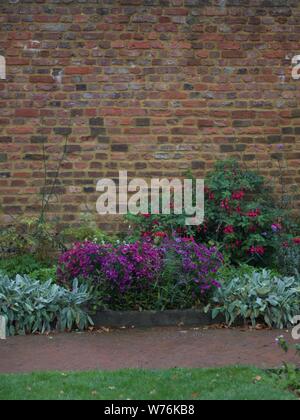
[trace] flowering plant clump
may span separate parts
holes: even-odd
[[[209,248],[204,245],[199,245],[191,238],[179,238],[169,239],[164,242],[162,246],[165,256],[165,271],[170,271],[180,284],[191,283],[194,285],[194,292],[204,294],[214,287],[220,288],[220,284],[216,279],[216,275],[223,262],[223,257],[217,250],[215,247]]]
[[[112,285],[117,287],[122,294],[133,286],[140,288],[147,287],[157,279],[163,264],[162,254],[160,250],[148,242],[136,242],[132,244],[124,244],[117,247],[110,246],[106,247],[103,253],[101,272],[101,278],[108,282]]]
[[[215,249],[196,244],[193,238],[170,238],[161,237],[161,243],[156,245],[149,239],[127,244],[114,245],[110,244],[99,245],[89,242],[77,243],[73,248],[62,255],[59,260],[58,275],[60,282],[70,287],[74,278],[89,284],[93,287],[93,309],[130,310],[148,309],[153,310],[176,309],[180,308],[185,309],[201,305],[207,297],[210,290],[220,286],[216,279],[218,271],[223,261],[221,254]]]
[[[196,239],[201,242],[209,240],[219,244],[223,251],[233,263],[246,262],[259,263],[263,265],[267,265],[276,248],[277,237],[283,234],[285,227],[283,223],[285,213],[277,207],[270,197],[269,191],[266,187],[264,178],[255,172],[243,168],[235,161],[226,161],[217,163],[215,170],[209,174],[206,184],[206,216],[205,225],[198,228]]]
[[[264,265],[269,264],[277,247],[277,238],[285,234],[287,216],[286,212],[278,208],[270,196],[270,189],[266,187],[264,178],[255,172],[241,167],[237,161],[231,160],[217,163],[215,169],[210,173],[205,181],[205,223],[199,226],[185,226],[185,215],[176,215],[171,211],[171,215],[148,215],[130,216],[129,220],[133,224],[135,232],[152,239],[155,243],[159,243],[163,236],[171,237],[175,234],[182,237],[193,237],[197,243],[215,244],[228,259],[234,264],[243,262]]]
[[[62,254],[59,259],[58,264],[57,277],[60,283],[70,285],[75,278],[81,278],[85,279],[94,278],[99,275],[99,270],[101,269],[102,261],[101,251],[103,246],[87,241],[80,243],[76,243],[73,248]]]
[[[162,266],[162,258],[161,251],[148,242],[137,242],[133,244],[124,244],[116,246],[110,245],[100,245],[90,242],[78,243],[70,250],[61,255],[58,266],[58,278],[62,284],[71,284],[74,278],[80,278],[86,280],[91,280],[94,286],[106,280],[111,286],[117,286],[120,292],[123,292],[135,283],[141,285],[153,282],[156,278]]]

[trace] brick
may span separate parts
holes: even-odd
[[[243,51],[229,50],[227,51],[223,51],[222,54],[222,58],[235,59],[241,59],[245,57],[245,53]]]
[[[33,118],[38,118],[40,113],[38,109],[34,109],[30,108],[32,109],[17,109],[15,113],[16,117]]]
[[[223,153],[227,153],[234,152],[234,147],[230,145],[221,145],[220,148],[220,152]]]
[[[233,121],[233,126],[238,128],[241,127],[250,127],[252,125],[251,120],[237,120]]]
[[[271,144],[278,144],[282,142],[282,137],[277,135],[272,135],[274,136],[268,136],[268,143]]]
[[[40,84],[38,83],[47,84],[51,84],[55,83],[55,79],[51,76],[45,75],[41,75],[37,76],[31,76],[29,80],[31,82],[29,83],[33,83]]]
[[[91,118],[89,121],[89,125],[92,126],[104,126],[104,120],[101,116],[100,118]]]
[[[44,155],[42,154],[25,154],[24,156],[24,160],[35,161],[43,161],[44,159]]]
[[[235,119],[254,119],[256,114],[255,111],[233,111],[232,114],[232,118]]]
[[[15,135],[21,135],[32,134],[34,131],[34,127],[21,126],[19,127],[8,128],[7,130],[8,134]]]
[[[214,121],[212,120],[199,120],[198,122],[198,126],[201,127],[213,127],[214,125]]]
[[[195,170],[204,170],[205,168],[205,162],[201,161],[193,161],[192,164],[192,169]]]
[[[84,67],[77,66],[79,67],[75,66],[77,67],[67,67],[64,72],[65,72],[66,75],[86,75],[90,74],[94,72],[94,70],[92,67],[88,67],[82,66]]]
[[[114,152],[128,152],[128,145],[124,144],[116,144],[111,146],[111,150]]]
[[[34,144],[41,144],[46,143],[48,139],[47,140],[47,136],[32,136],[31,139],[31,143]]]
[[[102,136],[106,134],[106,130],[105,128],[91,127],[91,136],[94,137]]]
[[[149,127],[150,125],[150,119],[148,118],[140,118],[136,119],[136,126],[139,127]]]
[[[67,127],[61,127],[57,128],[54,128],[54,133],[59,136],[68,136],[72,133],[72,129]]]
[[[30,60],[27,58],[9,57],[7,57],[6,62],[8,66],[26,66],[30,64]]]
[[[219,44],[221,45],[220,46],[221,50],[237,50],[241,49],[241,45],[239,43],[235,42],[223,42]]]
[[[133,49],[151,49],[151,43],[149,42],[139,41],[135,41],[137,42],[129,42],[128,44],[128,48]]]

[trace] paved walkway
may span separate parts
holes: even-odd
[[[282,331],[256,331],[236,329],[185,329],[177,327],[171,328],[116,330],[108,332],[103,331],[82,334],[78,333],[53,335],[49,337],[41,336],[14,337],[4,341],[0,341],[0,373],[53,370],[66,371],[77,371],[97,369],[112,370],[123,368],[163,368],[186,367],[196,368],[203,367],[218,367],[228,365],[255,365],[263,368],[280,366],[283,360],[295,363],[299,362],[292,351],[287,357],[278,347],[275,342],[276,337],[283,334]],[[291,340],[291,333],[284,332],[285,337]]]

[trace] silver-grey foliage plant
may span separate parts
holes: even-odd
[[[41,283],[26,276],[23,277],[19,275],[13,280],[8,277],[0,274],[0,315],[5,317],[7,321],[7,335],[22,335],[32,333],[44,333],[56,330],[63,331],[75,328],[83,330],[93,323],[84,308],[85,304],[91,299],[88,291],[88,287],[84,285],[78,287],[78,281],[74,279],[73,289],[69,290],[52,283],[51,280]]]
[[[268,326],[281,329],[293,324],[293,317],[300,314],[300,277],[279,277],[267,270],[260,271],[255,271],[251,274],[244,274],[231,280],[215,292],[213,299],[214,308],[213,311],[213,318],[215,318],[220,314],[225,315],[227,324],[231,325],[240,319],[247,321],[251,321],[252,325],[256,326],[257,322],[265,322]]]

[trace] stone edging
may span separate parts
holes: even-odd
[[[140,327],[153,327],[176,326],[180,325],[189,326],[203,326],[221,323],[225,321],[223,317],[221,316],[213,320],[211,314],[206,314],[199,310],[168,310],[164,311],[145,311],[141,312],[135,311],[98,311],[92,318],[96,327],[133,327],[131,326]]]

